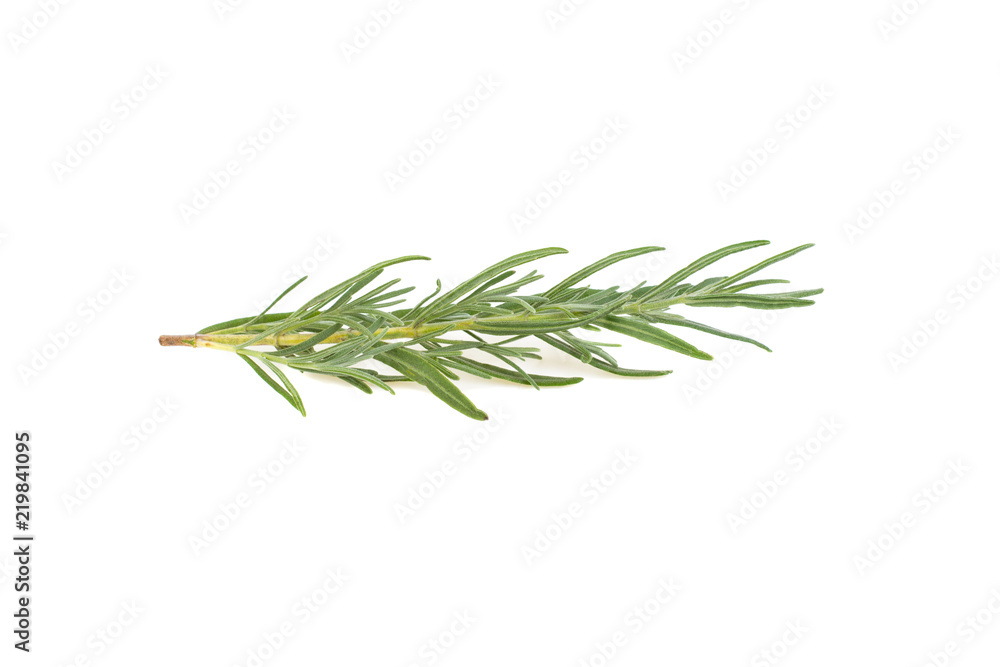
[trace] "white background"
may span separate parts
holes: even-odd
[[[994,665],[1000,651],[1000,592],[996,428],[997,232],[998,5],[984,0],[923,3],[860,2],[587,2],[559,21],[550,2],[407,1],[357,54],[344,50],[386,2],[246,2],[229,12],[208,0],[151,4],[108,0],[65,4],[10,0],[3,6],[0,282],[4,315],[3,541],[12,529],[13,432],[30,429],[34,444],[33,653],[12,650],[12,549],[2,548],[3,664],[158,665],[292,665],[766,665],[765,649],[783,665],[903,664]],[[717,361],[701,362],[631,341],[618,355],[623,365],[675,370],[665,379],[634,380],[601,375],[554,353],[540,369],[587,377],[580,385],[543,391],[467,378],[460,386],[493,416],[489,432],[413,386],[367,397],[341,383],[299,378],[309,417],[303,419],[234,358],[214,351],[158,347],[156,339],[250,313],[305,269],[311,274],[294,303],[386,257],[422,252],[435,260],[389,270],[426,293],[436,277],[455,282],[514,252],[557,244],[571,251],[538,266],[556,279],[612,251],[655,243],[668,249],[598,274],[594,285],[658,279],[716,247],[761,237],[777,251],[810,241],[818,246],[767,271],[799,288],[825,287],[815,306],[755,322],[761,311],[697,311],[700,320],[737,330],[755,328],[773,355],[691,332]],[[448,460],[458,471],[405,523],[395,507]],[[584,513],[530,564],[523,548],[575,501]],[[446,140],[394,189],[385,178],[438,128]],[[625,451],[635,462],[592,505],[581,489]],[[526,226],[512,221],[565,168],[573,182]],[[205,548],[191,546],[212,521],[243,492],[252,500]],[[259,495],[253,478],[293,440],[301,451]],[[195,216],[183,212],[232,159],[241,169]],[[276,110],[295,117],[251,158],[244,142],[267,126]],[[579,152],[611,121],[623,129],[583,171]],[[427,642],[448,639],[455,613],[475,619],[442,655]],[[768,256],[764,248],[726,261],[727,273]],[[294,632],[275,652],[264,644],[285,622]],[[349,581],[328,597],[321,585],[338,568]],[[326,602],[306,619],[294,606],[313,594]],[[600,650],[619,631],[626,641],[607,662]],[[653,596],[670,579],[681,590],[664,605]],[[448,110],[479,92],[460,124]],[[467,438],[484,444],[468,461],[459,455]],[[808,444],[817,452],[802,466],[793,451]],[[627,615],[651,599],[648,623]],[[859,206],[882,214],[857,227]],[[983,609],[979,632],[964,620]]]

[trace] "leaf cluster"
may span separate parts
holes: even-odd
[[[712,277],[695,282],[693,276],[730,255],[768,244],[767,240],[734,244],[707,254],[655,285],[641,284],[631,289],[594,288],[585,283],[592,275],[612,264],[664,249],[652,246],[617,252],[583,268],[547,290],[529,295],[523,289],[544,277],[533,270],[518,276],[517,267],[566,251],[560,248],[546,248],[517,254],[491,266],[446,292],[439,281],[434,291],[411,307],[403,306],[412,287],[399,287],[400,279],[377,282],[388,267],[427,257],[407,256],[379,263],[319,294],[293,312],[271,313],[274,306],[303,281],[295,282],[259,315],[224,322],[201,330],[195,339],[231,342],[227,345],[212,345],[233,351],[252,367],[256,374],[304,415],[305,407],[287,372],[291,370],[332,376],[369,395],[376,388],[393,393],[392,382],[417,382],[454,409],[475,420],[488,418],[455,384],[461,373],[541,388],[579,383],[581,377],[557,377],[530,373],[523,368],[523,361],[541,359],[540,348],[525,345],[533,339],[610,374],[635,377],[663,376],[671,371],[622,369],[608,350],[619,345],[584,338],[580,332],[610,331],[698,359],[709,360],[713,357],[677,335],[679,329],[690,329],[754,345],[770,352],[762,343],[734,333],[727,332],[669,311],[673,306],[772,309],[809,306],[822,289],[765,293],[752,291],[759,287],[789,282],[781,279],[750,279],[759,272],[810,247],[810,243],[773,256],[730,276]]]

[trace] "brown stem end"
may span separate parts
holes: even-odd
[[[195,346],[195,335],[161,335],[159,338],[159,344],[162,346]]]

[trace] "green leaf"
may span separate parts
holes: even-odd
[[[420,355],[405,348],[397,348],[375,356],[377,360],[389,366],[401,374],[426,387],[436,396],[454,409],[471,418],[482,421],[488,419],[486,413],[478,409],[447,377]]]
[[[522,253],[515,255],[493,265],[439,297],[435,300],[412,315],[416,322],[424,321],[433,316],[436,311],[447,305],[498,275],[514,267],[552,255],[566,253],[566,249],[551,247]]]
[[[769,241],[760,240],[731,245],[705,255],[672,275],[641,297],[640,302],[647,302],[658,296],[671,287],[679,283],[686,278],[729,255],[769,244]]]
[[[732,293],[744,291],[755,287],[773,284],[788,284],[790,281],[782,279],[765,279],[763,280],[749,281],[745,283],[736,284],[718,291],[728,293]]]
[[[717,285],[717,289],[722,289],[739,281],[765,268],[790,257],[815,245],[810,243],[802,245],[787,251],[780,253],[765,260],[743,271],[728,278]]]
[[[526,374],[532,379],[533,383],[517,372],[475,360],[463,358],[458,359],[446,358],[439,361],[453,368],[486,378],[494,378],[524,385],[534,384],[535,387],[566,386],[581,382],[584,378],[578,377],[562,377],[532,374]]]
[[[409,319],[425,305],[429,301],[435,297],[442,289],[442,284],[439,278],[436,282],[436,289],[429,295],[420,301],[417,305],[410,309],[405,311],[401,310],[396,313],[402,317]]]
[[[265,356],[262,356],[260,359],[283,384],[285,389],[292,398],[296,407],[302,412],[305,417],[305,409],[301,398],[298,392],[294,386],[280,369]]]
[[[276,313],[263,316],[254,316],[238,318],[230,320],[206,327],[198,331],[197,334],[216,333],[229,329],[241,329],[251,321],[256,320],[260,323],[280,322],[288,318],[291,313]]]
[[[712,356],[681,339],[658,328],[642,320],[613,316],[609,316],[599,321],[598,325],[611,331],[630,336],[639,340],[649,343],[699,359],[706,360],[713,360]]]
[[[388,260],[374,265],[351,278],[318,295],[294,312],[290,317],[295,318],[323,307],[325,305],[348,289],[357,282],[392,265],[417,260],[429,260],[428,256],[410,255]]]
[[[273,389],[284,398],[304,416],[306,416],[305,408],[300,399],[297,392],[293,395],[284,387],[283,387],[247,356],[243,354],[237,353],[239,357],[248,363],[258,376],[266,382]],[[290,384],[285,376],[278,371],[278,373],[287,388]],[[276,370],[272,364],[267,364]]]
[[[653,252],[662,251],[664,247],[654,246],[648,246],[614,253],[580,270],[547,291],[542,295],[548,298],[553,298],[588,277],[609,266],[621,261]]]
[[[338,376],[339,379],[351,385],[365,393],[370,395],[374,393],[372,388],[365,382],[354,377],[344,376]]]
[[[257,316],[247,323],[249,325],[253,324],[258,321],[272,309],[276,304],[296,287],[304,281],[306,280],[307,276],[303,276],[287,288],[276,298]]]
[[[365,382],[369,382],[374,385],[389,392],[391,394],[396,393],[385,382],[376,375],[358,369],[347,367],[323,368],[318,367],[308,364],[300,364],[292,362],[289,367],[308,372],[337,377],[341,379],[352,378]]]
[[[683,304],[694,307],[743,307],[755,309],[781,309],[814,305],[814,301],[795,297],[789,298],[778,296],[736,293],[738,294],[721,294],[700,295],[688,298],[684,297]]]
[[[336,311],[348,304],[354,295],[381,275],[384,269],[379,269],[356,279],[339,297],[329,308],[330,311]]]
[[[633,377],[653,377],[664,376],[673,372],[669,370],[662,371],[652,370],[639,370],[622,368],[618,366],[609,364],[602,360],[592,358],[588,361],[584,363],[614,375]],[[552,336],[545,334],[535,336],[552,346],[578,359],[582,359],[582,355],[573,347],[563,342]]]
[[[724,338],[752,344],[768,352],[772,352],[769,347],[751,338],[728,332],[706,325],[689,320],[679,315],[668,314],[666,315],[652,315],[646,316],[661,324],[685,327],[700,331]]]

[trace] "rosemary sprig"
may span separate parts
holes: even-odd
[[[557,377],[527,373],[518,362],[541,358],[539,349],[519,344],[531,337],[610,374],[637,377],[662,376],[671,371],[621,369],[606,348],[618,346],[582,338],[577,331],[610,331],[705,361],[713,357],[666,330],[683,327],[769,349],[760,342],[667,312],[673,306],[778,309],[809,306],[822,289],[768,293],[751,293],[752,288],[789,281],[776,279],[746,280],[754,274],[813,245],[808,244],[780,253],[731,276],[713,277],[696,283],[683,281],[727,256],[768,244],[765,240],[731,245],[703,256],[658,284],[619,291],[618,287],[599,289],[579,285],[593,274],[618,262],[662,249],[653,246],[618,252],[587,266],[544,292],[523,295],[522,288],[543,278],[533,270],[517,278],[515,268],[566,250],[546,248],[519,254],[497,263],[443,294],[440,280],[435,291],[412,307],[400,307],[413,287],[398,287],[398,278],[364,291],[391,265],[429,258],[409,255],[377,264],[316,296],[293,312],[271,313],[271,309],[302,281],[294,283],[260,314],[208,326],[192,336],[160,336],[160,344],[226,350],[242,358],[269,385],[305,416],[302,399],[285,372],[290,369],[333,376],[370,395],[373,386],[391,392],[390,382],[411,381],[421,384],[454,409],[476,420],[488,418],[453,382],[460,378],[456,371],[535,387],[569,385],[582,381],[581,377]],[[358,366],[367,360],[379,361],[396,375]],[[470,352],[478,353],[480,360],[466,356]]]

